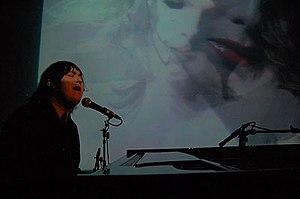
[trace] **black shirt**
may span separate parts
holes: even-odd
[[[64,117],[60,118],[51,103],[39,103],[29,103],[17,109],[9,119],[2,129],[0,136],[0,177],[10,180],[30,180],[59,179],[74,176],[80,171],[79,167],[80,159],[80,146],[78,130],[76,125],[70,116],[68,118]]]

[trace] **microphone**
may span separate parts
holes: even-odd
[[[242,127],[239,128],[234,131],[227,137],[222,141],[219,143],[219,146],[222,147],[228,142],[230,141],[239,135],[242,130]]]
[[[244,132],[245,128],[246,128],[252,123],[250,122],[249,122],[245,124],[241,124],[243,125],[239,128],[235,130],[227,137],[222,141],[219,144],[220,147],[222,147],[228,142],[240,135],[243,130]]]
[[[92,101],[91,99],[87,98],[83,98],[81,103],[84,107],[88,107],[95,110],[100,112],[101,113],[105,115],[109,118],[112,119],[110,118],[115,118],[121,120],[121,117],[110,110],[97,104],[93,102]]]

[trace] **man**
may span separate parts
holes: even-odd
[[[52,64],[43,72],[37,89],[33,94],[30,100],[24,105],[16,110],[7,121],[2,130],[0,136],[0,177],[5,180],[16,182],[39,181],[53,179],[63,179],[74,176],[80,171],[79,167],[80,159],[80,144],[77,126],[71,118],[71,114],[75,107],[81,100],[84,90],[83,74],[79,67],[73,63],[68,61],[59,61]]]

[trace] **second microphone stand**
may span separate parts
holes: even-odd
[[[227,143],[233,139],[237,137],[239,137],[239,147],[241,148],[245,147],[248,140],[247,136],[250,135],[254,135],[258,133],[291,133],[295,134],[296,133],[300,133],[300,129],[290,126],[290,129],[286,129],[280,130],[282,129],[274,130],[261,127],[254,125],[257,123],[253,122],[249,122],[245,124],[244,124],[239,128],[233,132],[227,137],[222,141],[219,144],[220,147],[222,147]],[[246,130],[247,127],[252,127],[248,130]],[[261,130],[256,130],[255,128],[259,129]]]

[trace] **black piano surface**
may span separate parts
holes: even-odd
[[[296,144],[287,144],[285,145],[264,145],[240,147],[234,147],[174,148],[148,149],[128,149],[124,156],[102,168],[96,171],[78,175],[77,177],[65,181],[55,182],[50,186],[52,193],[49,188],[45,189],[43,183],[35,184],[32,189],[38,197],[59,193],[59,198],[181,198],[202,198],[200,197],[212,198],[300,198],[300,145]]]

